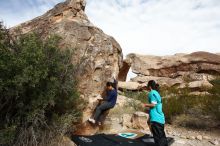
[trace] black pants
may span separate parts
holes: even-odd
[[[164,124],[162,124],[155,122],[151,122],[151,128],[153,135],[155,143],[157,146],[168,146],[168,144],[166,136],[164,130]]]
[[[98,121],[101,114],[105,111],[114,107],[110,102],[105,102],[103,103],[97,107],[94,115],[94,120],[97,121]]]

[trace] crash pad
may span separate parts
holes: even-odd
[[[147,134],[141,137],[134,139],[126,138],[117,134],[108,134],[110,135],[104,134],[98,134],[96,135],[89,136],[81,135],[72,135],[71,140],[78,146],[156,146],[154,142],[154,140],[152,136],[148,135]],[[170,137],[167,138],[169,145],[171,145],[174,141],[174,139]],[[132,134],[127,134],[130,135]]]

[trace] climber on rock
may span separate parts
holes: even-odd
[[[107,82],[106,85],[106,96],[102,99],[100,99],[104,101],[96,108],[94,116],[88,119],[88,121],[94,124],[96,123],[100,125],[101,125],[101,122],[99,122],[99,119],[101,115],[103,112],[112,108],[116,105],[117,97],[117,89],[116,85],[117,83],[115,79],[114,82]]]

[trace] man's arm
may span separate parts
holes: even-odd
[[[149,97],[150,99],[150,103],[149,104],[145,104],[142,106],[152,108],[156,106],[157,102],[157,101],[155,97],[154,95],[153,97],[152,93]]]
[[[152,103],[148,104],[145,104],[142,106],[151,108],[155,107],[156,104]]]
[[[104,100],[100,95],[99,97],[98,95],[97,100],[101,101]]]

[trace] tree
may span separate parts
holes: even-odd
[[[49,144],[51,140],[51,137],[55,137],[58,133],[65,133],[68,125],[71,125],[71,122],[76,121],[80,117],[79,106],[76,102],[79,101],[79,96],[77,90],[77,82],[74,75],[75,69],[72,63],[72,52],[68,49],[64,49],[62,52],[57,43],[62,39],[54,35],[43,41],[37,34],[33,33],[20,36],[18,40],[13,40],[8,31],[1,23],[0,25],[0,112],[0,132],[1,130],[0,139],[0,144],[4,143],[20,145],[42,145]]]

